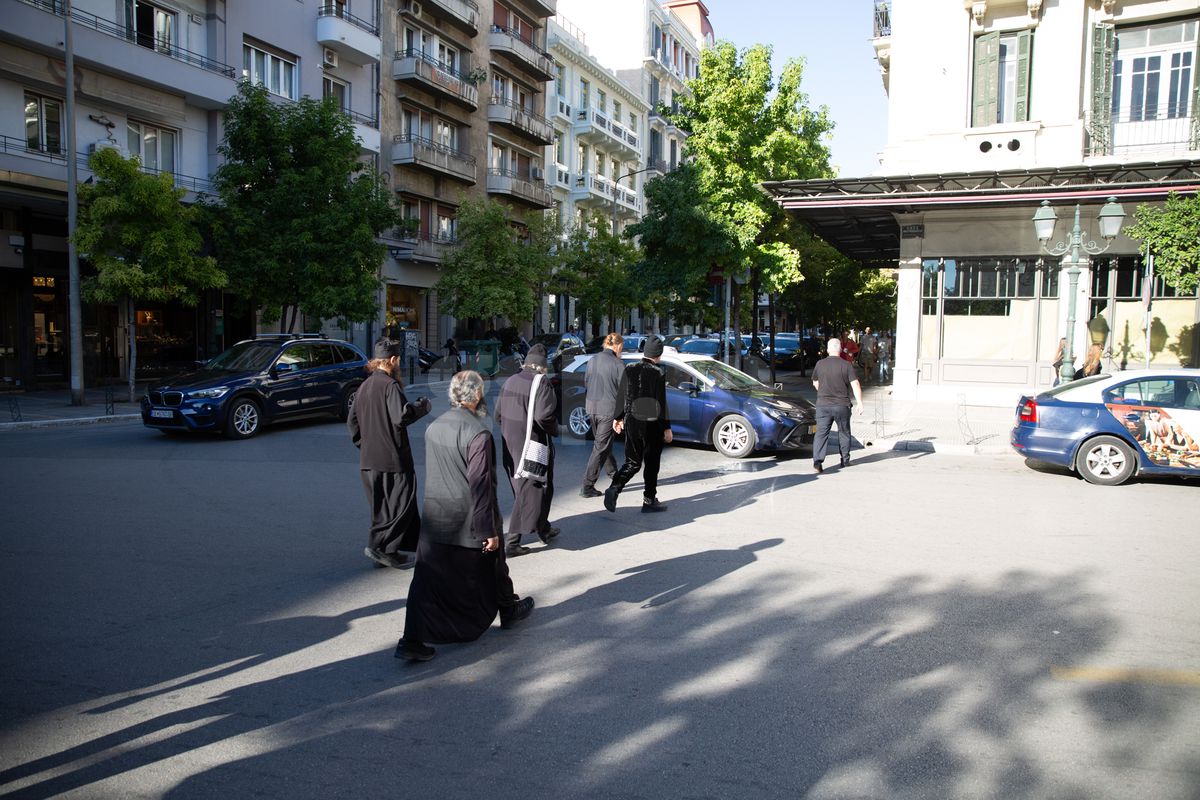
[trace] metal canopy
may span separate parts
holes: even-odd
[[[1050,199],[1078,202],[1100,201],[1111,195],[1128,200],[1163,199],[1169,191],[1191,194],[1200,192],[1200,161],[1181,160],[1168,162],[1065,167],[1015,171],[866,177],[846,179],[768,182],[761,185],[760,189],[846,256],[871,264],[894,264],[899,255],[900,231],[895,215],[951,207],[1008,206]]]

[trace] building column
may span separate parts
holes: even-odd
[[[898,264],[898,284],[896,322],[893,359],[893,397],[900,399],[916,399],[919,373],[918,361],[921,309],[922,274],[922,260],[919,256],[900,260]]]

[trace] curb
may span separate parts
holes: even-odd
[[[80,426],[99,424],[126,424],[141,420],[140,412],[133,414],[118,414],[101,416],[54,419],[5,423],[0,423],[0,432],[31,430],[35,429]]]

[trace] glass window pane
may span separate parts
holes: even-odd
[[[159,132],[160,138],[159,146],[160,152],[160,169],[166,172],[175,173],[175,132],[164,130]]]
[[[61,104],[55,100],[43,100],[45,116],[45,148],[48,152],[57,153],[62,152],[61,141]]]
[[[291,99],[295,99],[296,95],[295,86],[295,65],[289,62],[283,62],[283,77],[282,94]]]
[[[128,152],[130,156],[141,156],[141,151],[142,136],[141,127],[138,123],[130,122],[127,125],[127,142]]]
[[[26,136],[26,144],[29,149],[40,149],[41,139],[41,122],[40,105],[37,99],[26,94],[25,114]]]
[[[143,164],[147,169],[159,169],[157,129],[146,127],[143,136]]]

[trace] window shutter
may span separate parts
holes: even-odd
[[[1091,108],[1088,130],[1090,143],[1089,155],[1109,155],[1111,148],[1111,111],[1115,54],[1115,26],[1111,24],[1099,24],[1093,27],[1092,37]]]
[[[975,44],[972,109],[972,126],[977,127],[996,124],[998,111],[999,32],[993,32],[976,37]]]
[[[1192,90],[1191,106],[1189,110],[1191,117],[1191,127],[1190,148],[1194,150],[1200,149],[1200,43],[1198,43],[1197,52],[1193,59],[1192,74],[1193,85]]]
[[[1031,83],[1030,78],[1031,73],[1032,45],[1033,32],[1029,30],[1018,32],[1018,57],[1016,71],[1016,92],[1014,114],[1014,122],[1027,122],[1029,118],[1030,92]]]

